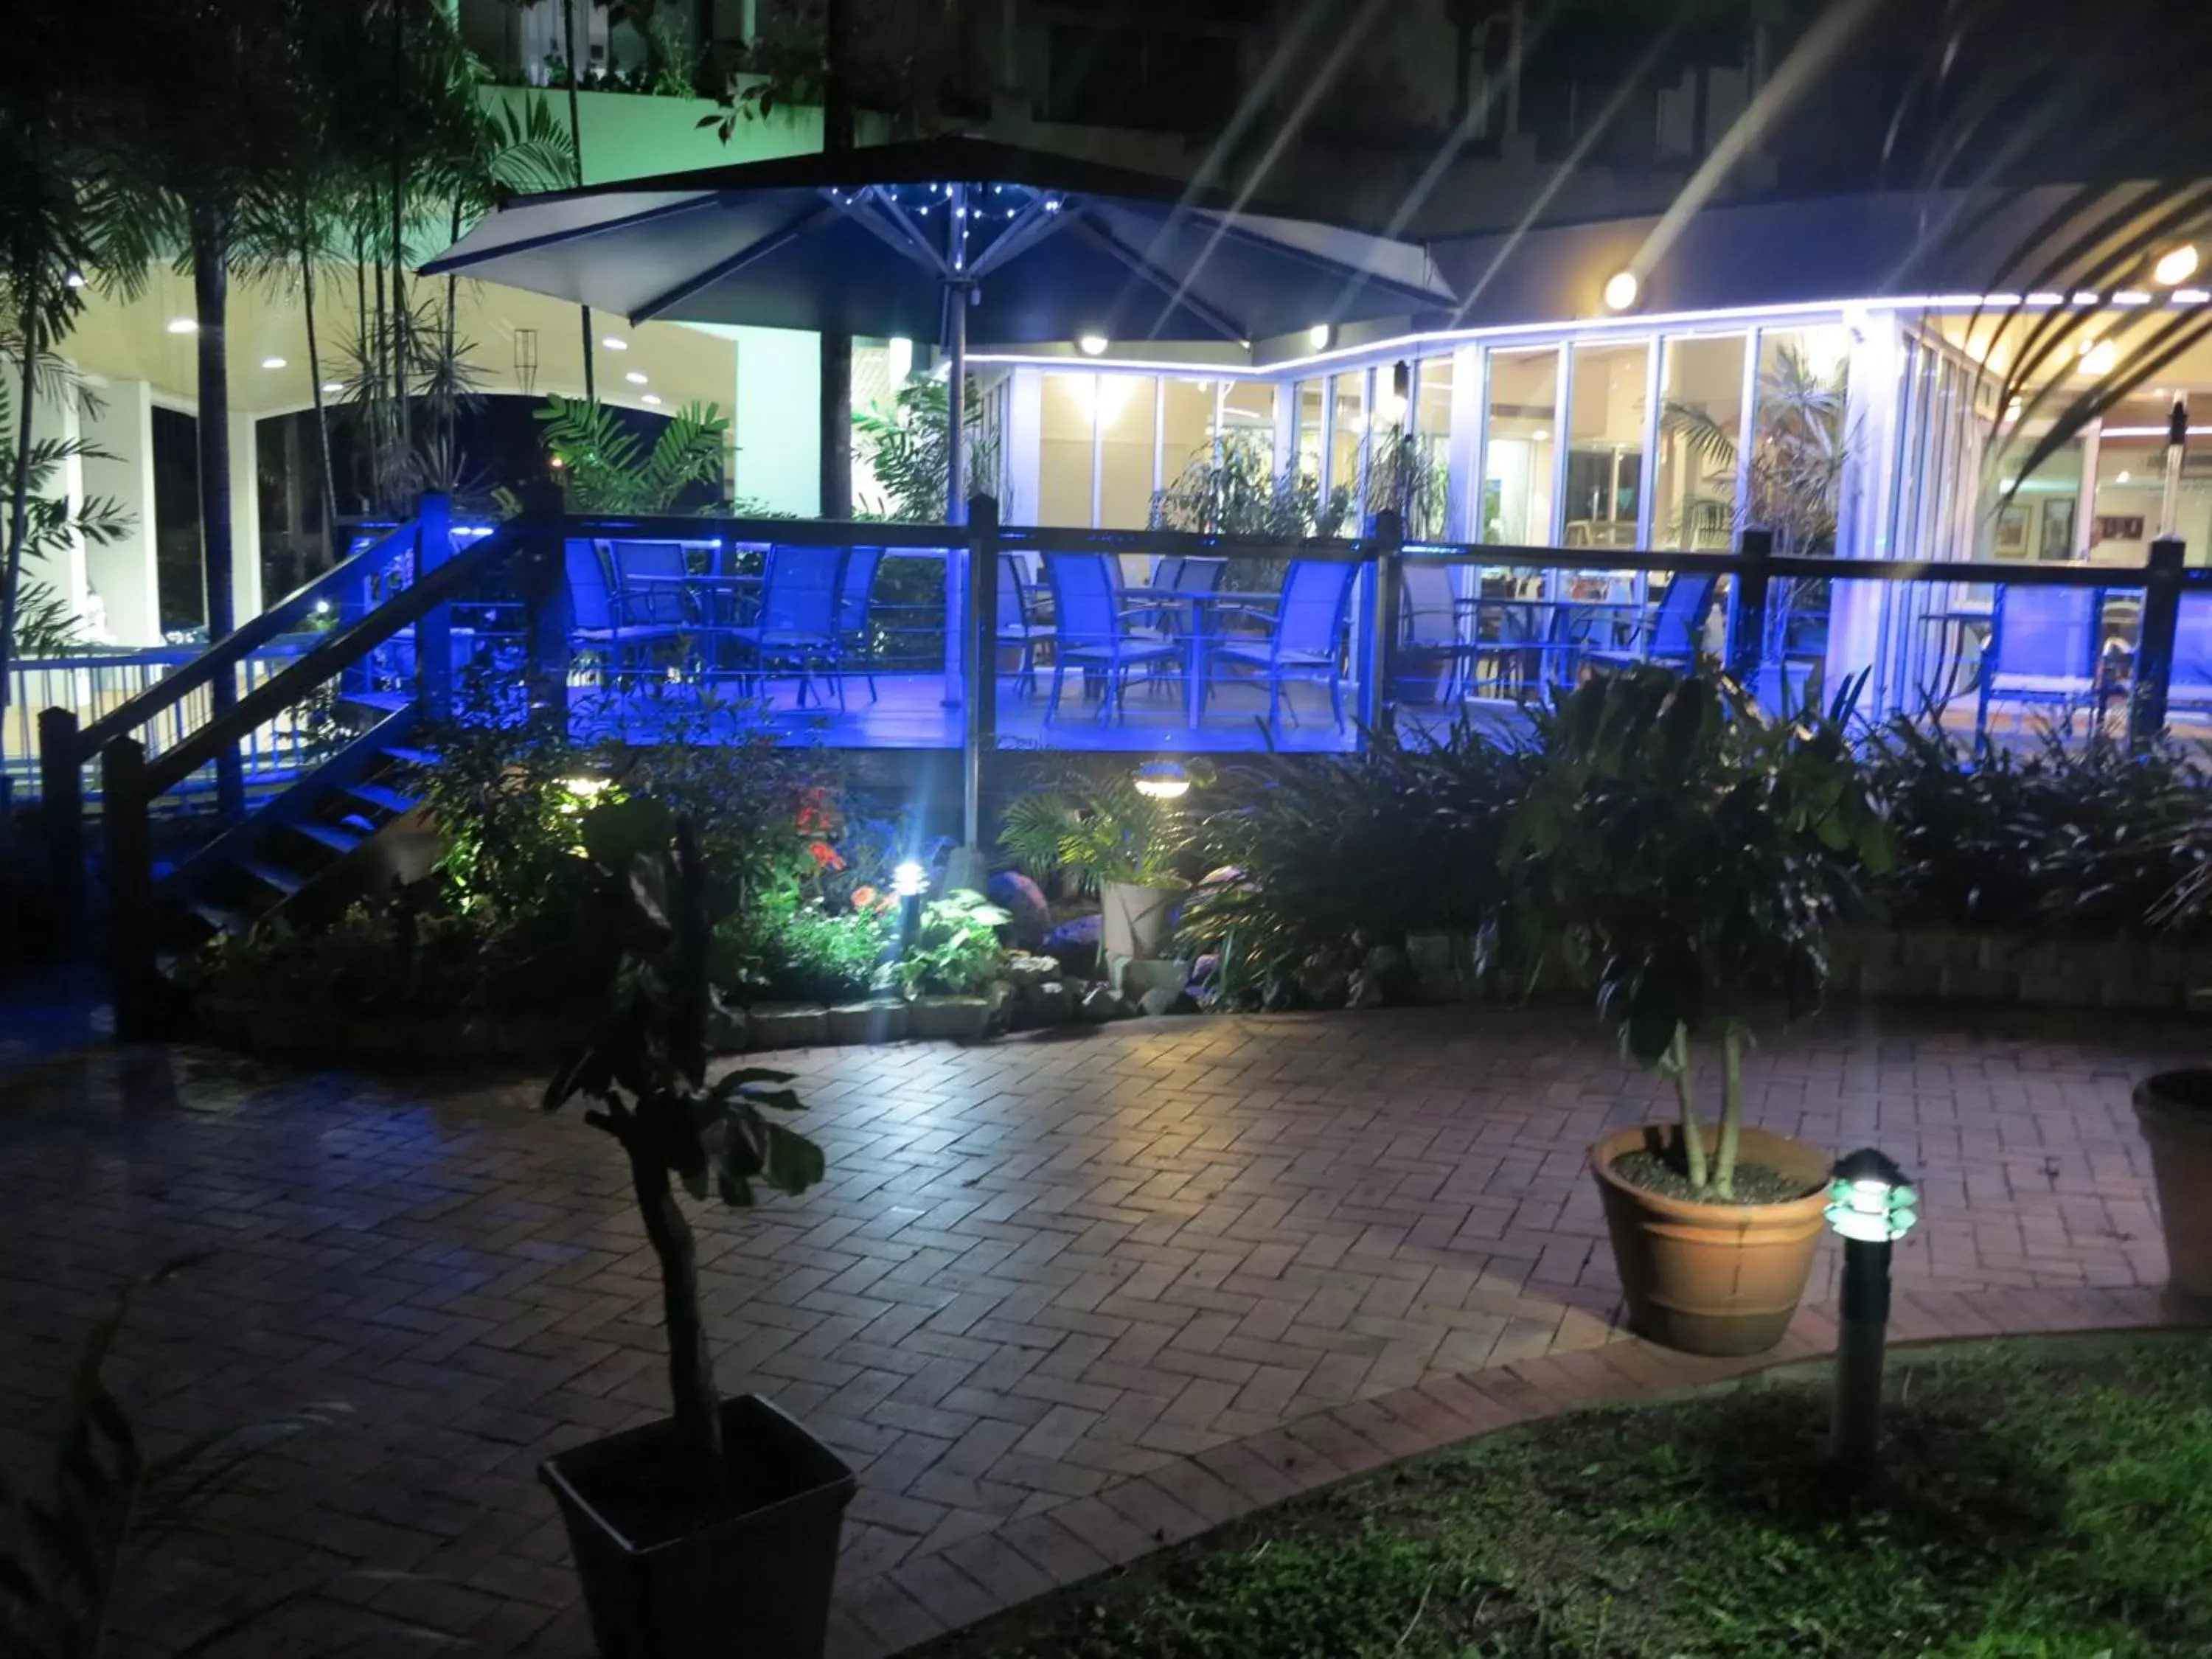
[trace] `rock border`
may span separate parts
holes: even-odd
[[[931,1554],[914,1553],[886,1570],[840,1587],[830,1631],[829,1659],[891,1659],[915,1646],[1288,1500],[1483,1434],[1592,1406],[1660,1400],[1768,1372],[1785,1372],[1833,1353],[1838,1329],[1834,1304],[1802,1307],[1781,1343],[1763,1355],[1715,1359],[1676,1353],[1614,1329],[1600,1330],[1587,1345],[1449,1376],[1316,1413],[1007,1522]],[[2086,1288],[1969,1292],[1897,1291],[1889,1328],[1891,1347],[1907,1351],[1996,1338],[2131,1334],[2212,1327],[2212,1310],[2152,1288]]]

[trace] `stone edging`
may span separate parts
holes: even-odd
[[[1589,1406],[1657,1398],[1820,1358],[1832,1352],[1837,1334],[1832,1303],[1802,1308],[1781,1344],[1766,1353],[1738,1359],[1697,1358],[1611,1330],[1594,1345],[1449,1376],[1316,1413],[1025,1516],[838,1588],[830,1659],[889,1659],[918,1644],[1297,1497],[1484,1433]],[[2153,1288],[2088,1288],[1973,1292],[1897,1291],[1888,1334],[1893,1347],[1984,1339],[2183,1328],[2212,1323],[2212,1310],[2189,1309]]]

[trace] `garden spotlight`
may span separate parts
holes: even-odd
[[[907,860],[897,865],[892,873],[892,890],[900,901],[901,922],[900,935],[900,953],[902,957],[912,946],[919,933],[921,899],[928,886],[927,874],[923,866],[917,861]]]
[[[1186,769],[1179,763],[1169,760],[1143,762],[1136,770],[1134,786],[1139,794],[1153,799],[1175,800],[1185,796],[1191,786],[1191,780]]]
[[[1825,1218],[1845,1243],[1830,1446],[1831,1457],[1849,1474],[1869,1476],[1878,1465],[1881,1395],[1891,1285],[1891,1254],[1895,1241],[1904,1237],[1917,1220],[1917,1195],[1899,1164],[1878,1150],[1865,1147],[1840,1158],[1832,1169]]]

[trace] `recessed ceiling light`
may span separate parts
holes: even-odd
[[[658,395],[648,393],[644,395],[640,398],[642,404],[651,406],[657,406],[660,404],[662,400]]]
[[[635,371],[627,372],[624,378],[630,384],[642,386],[648,383],[648,377],[645,374]]]
[[[197,332],[198,326],[197,321],[191,318],[179,317],[169,319],[166,326],[167,332],[173,335],[185,335]]]
[[[2199,265],[2199,254],[2194,245],[2185,244],[2169,250],[2160,256],[2154,266],[2153,275],[2155,281],[2167,287],[2178,285],[2194,275]]]
[[[287,367],[287,360],[281,356],[270,356],[262,360],[261,368],[265,370],[279,370]]]
[[[81,270],[72,269],[67,272],[64,280],[66,287],[74,289],[82,289],[86,284],[86,278]]]
[[[1531,441],[1534,443],[1540,443],[1547,441],[1551,435],[1548,429],[1539,428],[1531,434]]]
[[[2115,483],[2124,484],[2130,481],[2131,474],[2128,470],[2122,470],[2117,473]]]
[[[628,349],[628,342],[620,337],[604,337],[600,343],[604,349],[614,351],[623,351]]]
[[[341,383],[332,382],[325,382],[321,385],[320,390],[325,394],[333,394],[342,392],[343,388]]]

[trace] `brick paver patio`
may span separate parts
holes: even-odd
[[[1564,1400],[1717,1376],[1619,1335],[1613,1273],[1583,1151],[1601,1131],[1663,1112],[1661,1092],[1576,1014],[1439,1011],[1145,1023],[968,1049],[933,1044],[794,1054],[831,1176],[805,1199],[699,1218],[707,1298],[726,1386],[772,1394],[860,1470],[840,1582],[836,1651],[879,1655],[1304,1486]],[[143,1429],[155,1437],[204,1431],[313,1401],[344,1401],[342,1422],[273,1447],[212,1531],[170,1552],[142,1623],[171,1638],[240,1598],[300,1596],[258,1633],[268,1650],[326,1646],[369,1610],[471,1639],[479,1653],[587,1653],[558,1523],[532,1473],[549,1452],[665,1411],[654,1273],[612,1150],[574,1118],[539,1121],[530,1089],[451,1089],[292,1073],[198,1050],[125,1052],[41,1062],[0,1085],[0,1447],[19,1468],[52,1421],[84,1327],[130,1277],[183,1254],[207,1258],[137,1304],[115,1375]],[[1900,1335],[2153,1319],[2164,1263],[2127,1092],[2134,1079],[2203,1050],[2191,1027],[2009,1015],[1898,1025],[1845,1014],[1751,1056],[1751,1115],[1831,1147],[1876,1142],[1919,1176],[1925,1222],[1899,1250]],[[1821,1346],[1814,1308],[1791,1351]],[[1834,1259],[1825,1255],[1810,1298],[1827,1297]]]

